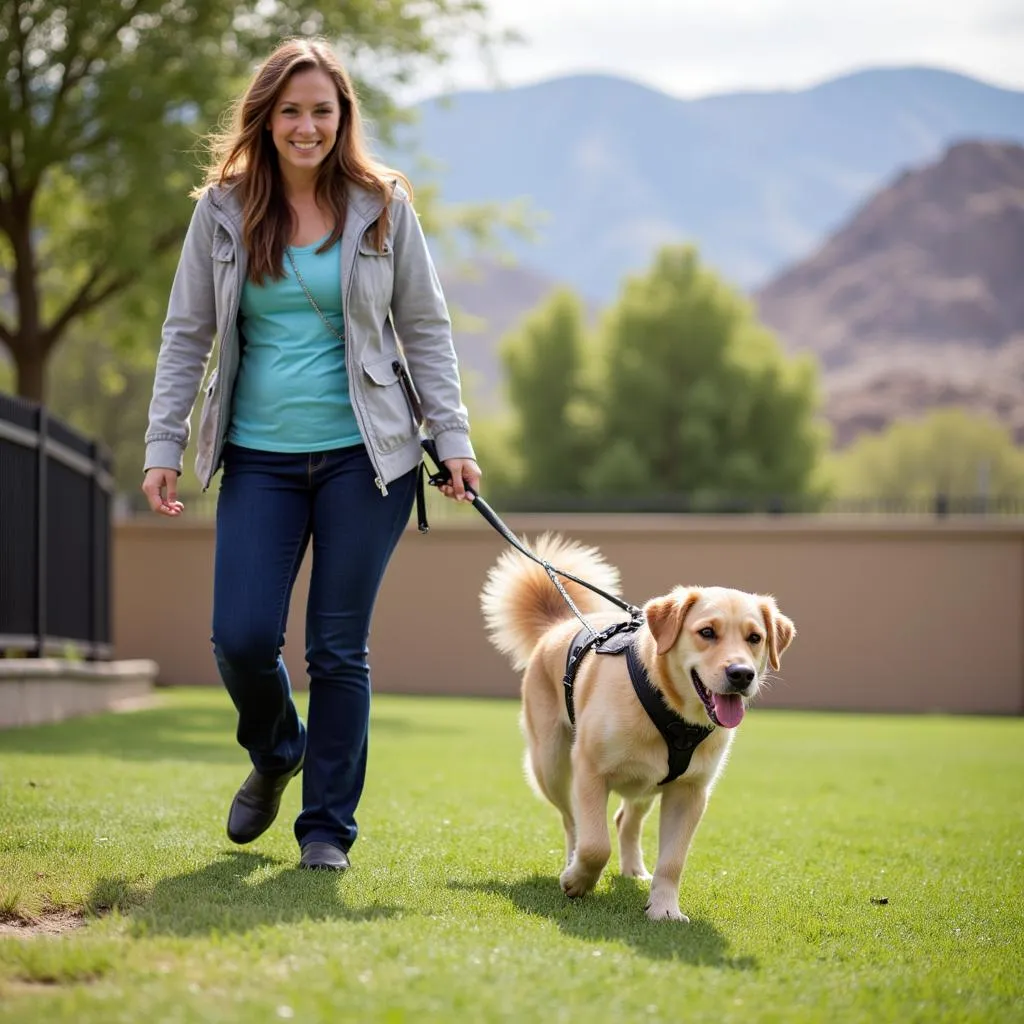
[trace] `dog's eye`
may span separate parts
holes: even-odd
[[[756,645],[761,643],[763,638],[760,634],[756,632],[752,632],[747,638],[747,642],[752,645]]]
[[[717,637],[713,627],[708,626],[698,630],[698,635],[707,640],[713,640]]]

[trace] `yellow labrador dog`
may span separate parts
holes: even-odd
[[[480,599],[491,641],[522,671],[522,726],[527,743],[526,770],[532,785],[560,811],[566,835],[566,864],[559,881],[569,897],[581,897],[595,886],[611,854],[606,804],[612,790],[623,798],[616,815],[621,874],[652,881],[646,915],[653,920],[688,920],[679,909],[679,883],[689,848],[746,707],[795,635],[793,622],[779,611],[772,597],[717,587],[681,587],[644,605],[644,620],[633,641],[636,659],[644,668],[656,698],[693,727],[706,726],[684,772],[668,783],[669,745],[641,703],[629,675],[626,657],[588,652],[582,659],[573,688],[575,728],[571,725],[563,686],[568,648],[581,627],[542,568],[514,550],[508,550],[490,571]],[[545,534],[533,549],[542,559],[611,593],[617,593],[619,573],[594,549]],[[566,580],[566,590],[596,630],[625,617],[587,589]],[[643,822],[657,796],[661,795],[658,856],[653,878],[646,870],[640,841]]]

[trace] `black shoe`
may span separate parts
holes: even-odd
[[[329,843],[320,841],[313,841],[302,846],[299,868],[310,870],[322,870],[345,871],[350,867],[350,861],[345,851]]]
[[[302,770],[301,762],[292,770],[276,776],[267,776],[253,770],[236,793],[229,811],[227,826],[228,837],[233,843],[244,844],[253,841],[268,829],[277,816],[282,796],[289,781]]]

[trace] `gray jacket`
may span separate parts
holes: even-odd
[[[419,221],[405,193],[399,188],[390,203],[390,229],[383,253],[364,235],[384,210],[373,194],[352,186],[341,243],[342,289],[350,399],[383,495],[387,484],[415,467],[420,459],[420,426],[435,439],[440,458],[473,458],[447,308]],[[238,310],[248,259],[242,243],[242,209],[234,190],[210,187],[196,203],[173,283],[156,369],[146,440],[145,468],[173,468],[180,473],[190,431],[189,421],[216,338],[218,351],[216,367],[207,382],[198,432],[196,471],[205,491],[218,468],[230,420],[232,396],[240,361]],[[416,392],[410,396],[401,378],[407,370]]]

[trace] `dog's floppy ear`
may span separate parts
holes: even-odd
[[[651,599],[644,607],[645,618],[649,629],[656,642],[658,655],[663,655],[669,651],[677,641],[687,614],[699,598],[699,590],[695,588],[677,588],[671,594]]]
[[[780,666],[780,656],[790,644],[796,633],[795,624],[779,610],[773,597],[765,597],[761,599],[760,606],[765,626],[768,645],[769,665],[774,670],[778,670]]]

